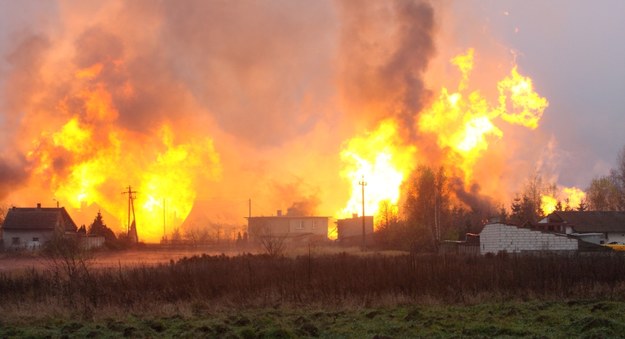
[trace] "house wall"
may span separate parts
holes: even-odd
[[[338,240],[340,241],[347,238],[354,237],[362,237],[362,217],[354,217],[356,218],[343,219],[337,220],[337,226]],[[373,220],[373,216],[365,216],[365,235],[371,235],[374,231]]]
[[[103,247],[105,242],[105,238],[102,236],[84,236],[79,238],[78,237],[81,247],[88,250],[91,249]]]
[[[573,236],[583,241],[598,245],[605,244],[606,242],[605,234],[603,233],[572,233],[572,237]]]
[[[3,229],[3,244],[5,249],[35,249],[43,245],[52,239],[55,233],[51,230],[46,231],[36,230],[9,230]],[[17,244],[14,243],[14,237],[19,239]],[[36,237],[39,240],[35,240]]]
[[[308,234],[310,233],[318,235],[327,235],[328,225],[328,218],[289,218],[289,233],[304,233]]]
[[[491,253],[495,254],[502,251],[506,251],[512,253],[516,253],[524,251],[572,251],[578,249],[578,240],[570,238],[564,235],[551,233],[546,233],[524,228],[519,228],[515,226],[500,224],[487,224],[480,234],[480,253],[483,254]]]
[[[309,234],[327,237],[329,222],[329,218],[325,217],[288,217],[277,216],[273,217],[253,217],[248,219],[248,233],[251,239],[253,240],[262,235],[287,236],[295,236],[299,234]]]
[[[625,234],[623,233],[618,233],[612,232],[614,233],[607,233],[607,237],[606,242],[608,244],[614,242],[621,244],[625,244]]]

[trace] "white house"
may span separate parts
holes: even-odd
[[[621,244],[625,244],[625,212],[609,211],[555,211],[537,223],[532,225],[532,228],[539,229],[544,231],[560,233],[574,236],[591,243],[600,244],[609,244],[614,243]]]
[[[56,235],[61,235],[70,234],[75,236],[77,228],[76,225],[67,212],[64,207],[48,208],[42,208],[40,203],[34,208],[24,208],[12,207],[8,211],[2,226],[2,235],[4,249],[36,249],[52,239]]]
[[[327,240],[330,217],[322,216],[295,216],[283,215],[279,210],[276,216],[257,216],[248,218],[248,233],[250,241],[256,241],[263,237],[282,237],[289,240]]]

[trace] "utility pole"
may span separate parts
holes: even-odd
[[[138,242],[138,237],[136,227],[136,219],[134,207],[134,200],[136,196],[137,191],[132,190],[131,186],[126,187],[129,189],[121,194],[128,194],[128,216],[127,233],[132,242]],[[130,220],[131,212],[132,212],[133,221],[131,225]]]
[[[367,184],[364,179],[364,174],[361,181],[359,181],[359,185],[363,186],[362,187],[362,250],[366,252],[366,243],[365,222],[365,187]]]
[[[166,200],[167,199],[163,198],[163,240],[166,240]]]

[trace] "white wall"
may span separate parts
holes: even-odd
[[[3,230],[3,241],[4,249],[15,249],[19,248],[34,249],[40,247],[48,241],[52,239],[53,235],[53,231],[25,231]],[[13,238],[19,238],[19,244],[14,246],[13,242]],[[34,241],[33,238],[38,238],[38,241]]]
[[[625,244],[625,234],[621,233],[607,233],[606,245],[612,242],[616,242],[620,244]]]
[[[519,228],[515,226],[500,224],[487,224],[480,234],[480,254],[493,253],[495,254],[502,251],[506,251],[512,253],[517,253],[523,251],[553,251],[574,250],[578,250],[578,240],[560,234],[546,233],[525,228]]]
[[[321,235],[327,235],[329,222],[328,218],[317,218],[304,217],[300,218],[289,218],[289,233],[309,233]]]

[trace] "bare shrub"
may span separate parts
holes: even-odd
[[[269,227],[263,227],[258,235],[258,239],[265,253],[271,257],[278,257],[283,256],[286,249],[286,235],[273,233]]]
[[[73,306],[79,301],[84,309],[88,309],[92,306],[97,306],[98,285],[90,269],[90,265],[93,258],[89,251],[83,248],[75,237],[68,237],[58,234],[44,246],[43,253],[48,263],[47,268],[53,278],[51,286],[54,292],[63,299],[64,302]]]

